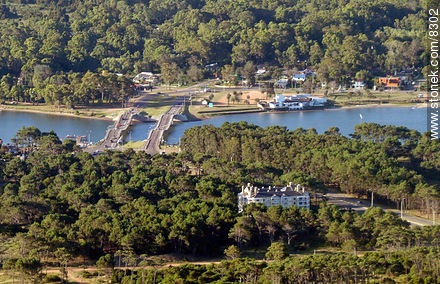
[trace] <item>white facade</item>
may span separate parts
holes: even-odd
[[[326,105],[327,103],[327,98],[316,97],[312,97],[312,106],[313,106],[317,107],[315,106],[321,107]]]
[[[302,94],[287,96],[281,94],[277,94],[274,99],[274,101],[268,103],[269,108],[274,110],[278,109],[299,110],[306,108],[315,107],[320,107],[325,106],[327,102],[327,98],[317,97],[312,96],[309,94]]]
[[[365,82],[361,81],[357,81],[353,83],[351,87],[353,88],[351,89],[362,90],[366,88],[366,86]]]
[[[266,69],[263,67],[264,68],[259,68],[256,72],[256,76],[260,76],[266,73]]]
[[[134,83],[151,83],[153,84],[158,83],[158,76],[150,72],[141,72],[134,77],[133,80]]]
[[[243,211],[244,205],[252,203],[262,203],[268,207],[277,205],[281,205],[283,207],[296,206],[302,208],[310,209],[310,200],[309,193],[299,184],[293,186],[291,182],[287,187],[278,188],[273,188],[269,186],[268,188],[258,188],[253,186],[249,184],[246,187],[242,186],[242,192],[238,194],[238,204],[239,212]]]
[[[285,89],[286,88],[288,83],[288,79],[284,78],[280,79],[274,84],[274,87],[278,87],[277,86]]]

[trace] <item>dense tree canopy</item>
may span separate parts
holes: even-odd
[[[439,278],[438,261],[440,257],[438,248],[418,248],[393,252],[370,252],[360,257],[342,253],[305,256],[299,256],[289,257],[281,261],[260,262],[247,258],[243,258],[226,261],[213,265],[197,265],[189,264],[173,267],[162,268],[158,272],[152,269],[132,271],[134,275],[124,276],[123,270],[115,270],[111,280],[116,283],[127,283],[131,279],[160,283],[259,283],[265,284],[304,283],[400,283],[437,283]],[[394,278],[400,282],[394,282]]]
[[[404,127],[384,126],[373,123],[365,123],[357,125],[351,139],[340,135],[338,128],[331,128],[323,134],[317,134],[314,129],[305,130],[301,128],[289,131],[284,127],[275,126],[263,128],[243,122],[238,123],[226,123],[220,128],[207,125],[186,130],[181,141],[182,148],[194,155],[202,153],[209,157],[246,164],[248,168],[261,169],[273,169],[266,172],[267,178],[271,177],[271,172],[281,171],[280,182],[290,180],[311,185],[316,188],[321,184],[347,192],[361,195],[373,192],[382,199],[395,202],[405,201],[408,208],[417,208],[430,212],[438,210],[438,187],[440,168],[439,141],[430,139],[428,133],[422,134]],[[206,171],[215,172],[220,166],[206,163]],[[251,180],[256,184],[266,184],[266,179],[262,177]]]
[[[0,99],[29,100],[43,99],[49,103],[69,103],[69,97],[75,97],[85,89],[78,86],[68,87],[79,83],[84,73],[105,71],[132,75],[141,71],[160,71],[173,70],[173,76],[167,77],[167,82],[181,82],[200,79],[202,66],[216,61],[221,65],[231,64],[235,67],[244,67],[243,75],[249,75],[250,67],[245,65],[252,61],[257,64],[266,63],[273,66],[291,68],[316,67],[320,80],[342,82],[362,73],[364,78],[407,68],[421,69],[425,61],[424,44],[425,14],[420,1],[378,0],[373,1],[353,0],[294,1],[274,0],[270,1],[156,0],[148,1],[116,0],[52,0],[48,1],[30,0],[3,1],[0,12],[0,76],[1,80]]]
[[[60,253],[67,260],[69,255],[85,255],[96,257],[108,253],[130,255],[182,252],[198,255],[220,255],[228,245],[235,244],[239,249],[281,242],[270,255],[275,258],[283,242],[291,248],[302,250],[314,245],[325,243],[345,249],[360,248],[396,248],[424,245],[438,241],[439,227],[411,228],[396,216],[376,208],[369,210],[361,216],[352,212],[342,212],[333,206],[323,205],[312,210],[254,205],[246,207],[242,214],[238,214],[236,195],[241,185],[249,182],[259,185],[283,185],[290,181],[303,184],[312,192],[323,190],[325,184],[333,184],[346,191],[362,193],[373,190],[381,197],[399,201],[404,195],[410,206],[434,211],[438,203],[438,189],[433,182],[438,173],[437,143],[404,128],[364,124],[356,127],[354,138],[347,138],[338,134],[337,129],[331,129],[325,134],[302,130],[289,131],[279,127],[262,128],[244,123],[233,123],[217,128],[205,126],[187,130],[182,140],[183,153],[151,156],[141,151],[109,152],[95,157],[80,151],[68,140],[62,144],[54,132],[42,133],[36,128],[22,128],[14,138],[29,154],[25,161],[8,154],[0,154],[0,237],[6,239],[0,247],[0,253],[11,257],[55,255]]]
[[[108,151],[98,156],[82,152],[69,139],[62,143],[54,132],[44,133],[33,127],[20,129],[14,139],[28,155],[24,161],[0,150],[0,262],[5,270],[20,271],[23,279],[39,279],[42,267],[50,258],[56,261],[63,270],[74,257],[81,256],[97,260],[98,271],[113,276],[115,282],[152,277],[159,283],[174,283],[182,278],[200,281],[259,281],[263,283],[293,283],[304,281],[335,281],[376,278],[376,274],[393,276],[398,275],[417,280],[429,275],[438,280],[438,273],[421,258],[422,250],[438,260],[438,251],[428,247],[438,247],[440,239],[440,226],[411,227],[397,215],[372,207],[361,215],[323,202],[312,206],[312,210],[275,206],[267,208],[261,204],[251,204],[238,214],[237,194],[241,185],[249,182],[259,185],[283,185],[290,181],[304,184],[312,193],[333,185],[345,191],[360,193],[373,190],[385,200],[401,200],[403,195],[409,201],[408,206],[437,211],[438,199],[438,143],[405,128],[366,124],[357,125],[352,138],[343,137],[335,127],[320,135],[313,130],[288,131],[281,127],[262,128],[244,123],[226,123],[220,129],[209,126],[197,127],[186,131],[182,140],[183,151],[179,154],[151,156],[142,151]],[[188,266],[132,272],[113,270],[116,259],[126,266],[140,265],[147,256],[173,252],[218,257],[224,253],[231,261],[214,266]],[[359,258],[344,254],[287,258],[288,252],[309,250],[323,245],[336,247],[339,251],[373,250],[380,251]],[[265,258],[276,260],[270,264],[239,258],[243,250],[268,247]]]

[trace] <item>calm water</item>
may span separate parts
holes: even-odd
[[[68,135],[90,135],[91,141],[96,142],[103,138],[107,128],[112,122],[110,121],[91,119],[70,117],[64,116],[35,113],[7,111],[2,110],[0,113],[0,137],[5,143],[9,143],[17,131],[24,126],[34,126],[40,129],[41,131],[46,132],[53,130],[57,133],[60,138],[64,139]]]
[[[263,127],[276,125],[285,126],[291,130],[301,127],[305,129],[314,128],[321,133],[333,126],[339,127],[340,131],[344,136],[353,133],[355,125],[363,122],[372,122],[399,126],[403,126],[423,132],[427,131],[427,113],[425,108],[412,109],[409,107],[381,107],[377,108],[336,109],[327,110],[305,111],[278,113],[256,113],[243,115],[229,115],[214,117],[201,121],[180,123],[174,125],[166,139],[166,143],[171,144],[177,144],[185,129],[206,124],[211,124],[215,126],[220,126],[225,122],[229,122],[246,121]],[[363,121],[359,116],[362,115]]]
[[[149,133],[156,125],[156,123],[138,123],[130,129],[131,131],[124,138],[124,142],[131,141],[138,141],[145,140],[147,137]]]
[[[165,140],[169,144],[177,144],[185,129],[206,124],[211,124],[215,126],[220,126],[225,122],[246,121],[263,127],[275,125],[285,126],[289,129],[304,128],[315,128],[320,134],[332,126],[338,126],[342,134],[347,135],[353,132],[354,126],[362,121],[403,126],[422,132],[426,131],[426,108],[412,109],[408,107],[382,107],[378,108],[363,108],[335,110],[323,110],[277,113],[259,113],[219,116],[200,121],[180,123],[174,124]],[[33,113],[4,111],[0,111],[0,138],[7,142],[13,137],[17,130],[24,126],[35,126],[44,131],[54,130],[62,139],[67,135],[88,135],[90,130],[92,142],[96,142],[104,137],[106,129],[112,122],[108,121]],[[154,128],[155,123],[140,123],[131,128],[131,133],[125,137],[125,141],[131,141],[145,140],[150,130]],[[364,120],[359,119],[361,114]]]

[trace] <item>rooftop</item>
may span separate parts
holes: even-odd
[[[263,188],[257,191],[257,193],[255,197],[265,197],[280,196],[278,197],[285,196],[303,196],[304,194],[303,192],[295,191],[295,189],[291,187],[282,187],[278,188],[270,188],[272,189],[267,188]]]
[[[301,196],[308,195],[304,188],[299,184],[294,185],[290,182],[287,186],[283,187],[272,187],[270,186],[266,188],[260,188],[253,186],[249,184],[246,187],[242,186],[242,193],[244,196],[255,197],[266,197],[266,198],[274,196]]]

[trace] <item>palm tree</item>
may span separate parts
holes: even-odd
[[[239,99],[240,94],[235,91],[233,93],[234,99],[238,104],[240,101],[240,97]]]

